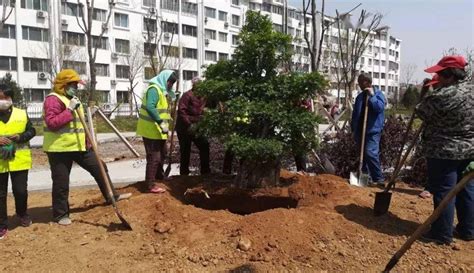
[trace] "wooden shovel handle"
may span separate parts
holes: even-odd
[[[360,177],[362,170],[364,156],[365,148],[365,141],[367,124],[368,114],[368,108],[369,94],[366,93],[365,96],[366,96],[365,103],[364,115],[363,126],[360,150],[360,156],[358,172],[358,176]]]

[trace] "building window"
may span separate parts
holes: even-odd
[[[45,98],[51,91],[50,89],[26,89],[26,88],[22,91],[24,91],[24,95],[27,102],[43,102]]]
[[[240,5],[240,0],[232,0],[231,4],[232,2],[232,5]]]
[[[283,32],[283,28],[282,25],[278,24],[273,24],[273,28],[274,30],[279,32]]]
[[[380,65],[380,61],[376,59],[374,59],[374,65]]]
[[[173,11],[176,11],[176,13],[179,9],[179,5],[178,0],[162,0],[160,5],[162,9]]]
[[[219,41],[223,42],[227,42],[227,40],[228,34],[223,32],[219,32]]]
[[[9,71],[16,71],[17,69],[17,59],[16,57],[0,56],[0,70]]]
[[[116,13],[114,13],[114,25],[118,27],[128,28],[129,26],[128,18],[128,14]]]
[[[283,10],[282,7],[274,5],[272,7],[272,12],[276,14],[282,15],[283,14]]]
[[[372,66],[372,59],[368,59],[368,65],[371,66]]]
[[[198,75],[197,71],[183,70],[183,79],[186,80],[191,80]]]
[[[128,40],[116,39],[115,40],[115,51],[118,53],[129,54],[130,50],[130,44]]]
[[[238,35],[232,35],[232,45],[237,45],[239,44],[239,40]]]
[[[93,11],[92,19],[97,21],[106,22],[107,20],[107,11],[105,10],[94,8]]]
[[[22,26],[22,35],[24,40],[36,41],[40,41],[47,42],[49,38],[49,33],[47,29],[38,28],[34,27]]]
[[[183,56],[184,58],[193,59],[197,59],[197,49],[189,48],[183,48]]]
[[[83,15],[82,9],[78,6],[78,4],[66,2],[62,2],[61,5],[61,13],[65,15],[73,16],[77,16],[82,17]]]
[[[221,11],[219,11],[218,19],[221,21],[227,21],[227,12]]]
[[[109,76],[109,65],[107,64],[100,64],[96,63],[95,66],[96,75],[98,76],[102,76],[107,77]]]
[[[150,7],[156,7],[156,0],[143,0],[143,6]]]
[[[197,15],[197,4],[195,3],[186,2],[182,2],[182,12],[191,15]]]
[[[166,32],[176,34],[178,34],[178,24],[165,21],[163,21],[161,22],[162,32]]]
[[[205,60],[208,61],[217,61],[217,53],[214,51],[205,51]]]
[[[379,76],[379,73],[378,72],[374,72],[373,74],[373,78],[377,78],[378,80]]]
[[[16,32],[15,25],[11,25],[5,24],[3,28],[0,32],[0,38],[12,39],[16,39]]]
[[[157,45],[153,43],[146,43],[145,41],[144,46],[144,54],[147,56],[156,56],[155,51],[156,53],[157,47]]]
[[[179,48],[175,46],[170,46],[162,45],[162,54],[163,56],[172,57],[178,58],[179,56]]]
[[[33,72],[46,72],[50,71],[50,62],[46,59],[27,58],[23,58],[24,66],[24,71]]]
[[[143,30],[147,32],[157,32],[157,21],[155,19],[149,18],[144,17],[143,20]]]
[[[237,26],[241,25],[240,24],[240,16],[236,15],[232,15],[232,25]]]
[[[128,79],[129,77],[129,70],[130,72],[129,66],[123,65],[116,65],[116,77],[122,79]]]
[[[145,67],[144,70],[144,76],[145,80],[148,80],[154,77],[155,75],[153,70],[152,67]]]
[[[38,10],[47,11],[48,9],[48,0],[21,0],[21,8],[28,9]]]
[[[103,37],[99,39],[99,37],[97,36],[92,36],[92,41],[94,49],[95,48],[107,50],[108,48],[108,39],[107,37]]]
[[[381,63],[382,66],[386,66],[386,61],[384,60],[382,60]]]
[[[205,7],[205,16],[209,18],[216,18],[216,9],[207,7]]]
[[[385,79],[386,78],[386,74],[385,73],[381,73],[381,79]]]
[[[272,5],[268,3],[263,3],[262,6],[263,4],[262,8],[263,6],[263,11],[270,12],[271,12],[271,9]]]
[[[84,46],[85,44],[85,35],[81,33],[68,32],[64,31],[62,33],[62,40],[63,44],[67,45],[78,46]]]
[[[182,31],[183,35],[197,37],[197,27],[189,25],[182,24]]]
[[[86,69],[86,64],[85,62],[81,62],[65,60],[63,63],[63,69],[72,69],[76,70],[77,73],[82,74],[86,74],[87,70]]]
[[[117,102],[120,103],[128,103],[130,102],[129,97],[129,92],[127,91],[117,91],[116,95],[117,97]]]
[[[205,29],[205,38],[209,39],[216,40],[216,32],[215,30]]]
[[[109,103],[110,101],[110,92],[107,90],[96,90],[96,97],[98,101],[98,102],[103,103]]]
[[[228,60],[229,56],[229,54],[225,53],[219,53],[219,60]]]

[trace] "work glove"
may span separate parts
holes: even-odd
[[[10,144],[2,146],[1,149],[1,155],[2,159],[6,160],[10,160],[14,158],[15,156],[16,148],[15,150],[15,145],[12,143],[10,143]]]
[[[367,88],[363,91],[368,92],[366,93],[370,96],[374,96],[375,92],[374,94],[374,89],[371,87]]]
[[[161,130],[162,133],[164,134],[168,134],[169,130],[169,123],[167,122],[163,122],[159,124],[159,126]]]
[[[463,172],[463,176],[468,174],[469,172],[474,171],[474,161],[471,161],[464,171]]]
[[[80,106],[81,102],[80,101],[77,97],[74,97],[70,100],[69,105],[67,108],[72,111],[76,110]]]

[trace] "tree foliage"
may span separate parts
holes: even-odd
[[[284,152],[303,152],[317,145],[315,128],[318,117],[314,114],[301,107],[302,101],[312,98],[325,87],[327,83],[319,73],[301,74],[292,73],[286,74],[279,73],[281,67],[290,60],[292,52],[290,36],[274,31],[270,19],[250,10],[247,14],[247,20],[239,36],[239,45],[232,60],[223,60],[208,67],[205,74],[206,80],[199,84],[197,93],[205,97],[210,105],[216,106],[207,111],[199,126],[199,131],[204,134],[220,138],[224,143],[227,149],[231,149],[236,156],[244,161],[259,162],[279,160]]]
[[[25,108],[26,105],[23,96],[23,91],[21,87],[17,84],[17,82],[12,79],[12,75],[10,73],[6,73],[4,77],[0,79],[0,84],[5,84],[8,88],[14,92],[13,98],[13,102],[15,106],[21,108]]]
[[[418,103],[420,94],[417,88],[413,86],[409,86],[407,90],[405,92],[402,98],[402,104],[407,108],[413,108]]]

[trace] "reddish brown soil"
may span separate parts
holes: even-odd
[[[120,230],[119,221],[110,207],[102,206],[98,190],[92,189],[73,190],[70,197],[73,225],[65,227],[50,223],[50,193],[30,193],[30,212],[35,223],[29,228],[16,227],[16,221],[11,221],[12,229],[5,240],[0,241],[0,271],[8,272],[29,271],[99,271],[118,272],[172,270],[183,272],[196,271],[223,271],[240,269],[234,272],[271,271],[381,271],[391,256],[414,230],[432,212],[431,201],[419,199],[417,195],[421,190],[404,187],[394,194],[389,214],[377,218],[373,216],[372,208],[375,189],[350,187],[345,180],[335,176],[325,175],[311,177],[283,172],[284,182],[297,182],[289,187],[258,191],[254,194],[291,196],[299,201],[297,208],[287,209],[279,208],[242,216],[223,210],[204,210],[185,203],[184,193],[188,187],[201,187],[202,182],[226,182],[220,177],[177,177],[167,183],[168,192],[160,195],[141,193],[141,184],[127,187],[121,190],[134,193],[130,200],[119,202],[119,208],[133,227],[133,231]],[[395,268],[404,271],[422,270],[427,271],[474,271],[474,244],[456,240],[455,247],[441,246],[416,242]],[[13,202],[9,197],[9,214],[13,215]]]

